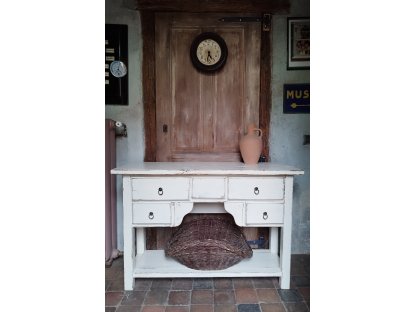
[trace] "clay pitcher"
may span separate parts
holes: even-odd
[[[262,150],[262,130],[258,128],[253,124],[249,124],[247,134],[241,138],[239,144],[242,157],[245,164],[257,164],[259,160]]]

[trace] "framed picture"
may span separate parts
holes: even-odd
[[[307,17],[300,18],[287,18],[287,56],[288,54],[287,68],[288,70],[295,69],[310,69],[310,19]]]

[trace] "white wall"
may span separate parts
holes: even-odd
[[[309,146],[303,146],[303,134],[309,134],[309,115],[303,114],[283,114],[282,101],[283,83],[309,83],[309,70],[286,71],[286,16],[273,16],[272,32],[273,52],[272,59],[272,103],[270,137],[270,154],[272,162],[280,162],[290,164],[304,170],[306,175],[295,177],[294,189],[293,212],[292,253],[309,253]],[[106,105],[106,117],[123,122],[127,125],[128,138],[117,138],[117,147],[116,156],[118,165],[126,162],[143,161],[144,153],[143,108],[141,81],[142,48],[140,19],[139,12],[122,8],[122,0],[106,0],[106,10],[105,23],[128,24],[129,70],[129,106]],[[123,250],[122,231],[122,189],[120,177],[117,181],[118,237],[118,248]],[[292,4],[290,16],[309,16],[309,0],[294,0]]]
[[[290,15],[273,15],[273,26],[272,40],[273,44],[272,59],[272,102],[270,136],[270,153],[271,161],[283,163],[295,166],[305,171],[304,175],[295,177],[294,182],[293,215],[292,242],[292,253],[297,254],[310,253],[310,208],[309,204],[310,200],[310,159],[309,155],[310,149],[309,145],[303,145],[303,136],[309,134],[310,114],[283,114],[283,85],[291,83],[309,83],[309,70],[287,70],[287,16],[302,17],[309,17],[309,0],[298,0],[292,2]]]
[[[142,88],[142,77],[141,73],[142,63],[142,50],[141,31],[140,16],[138,11],[130,10],[122,7],[123,0],[106,0],[105,24],[128,24],[128,87],[129,91],[128,106],[114,105],[105,105],[105,117],[125,123],[127,127],[127,137],[118,137],[116,140],[116,159],[118,165],[128,162],[139,161],[143,161],[144,155],[143,105]],[[117,180],[117,219],[118,241],[118,248],[123,250],[122,203],[122,190],[121,179],[118,175]]]

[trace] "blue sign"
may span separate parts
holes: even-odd
[[[285,84],[283,94],[283,113],[287,114],[290,113],[305,113],[310,114],[310,83],[306,84]]]

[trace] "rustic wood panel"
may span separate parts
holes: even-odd
[[[155,35],[155,22],[154,18],[155,14],[153,12],[141,11],[141,21],[143,44],[143,59],[147,61],[142,63],[142,77],[143,95],[144,117],[145,141],[145,146],[144,161],[156,161],[156,109],[155,86],[155,53],[154,49]]]
[[[261,47],[261,28],[259,23],[248,23],[247,26],[248,30],[247,35],[248,37],[245,41],[245,47],[246,55],[245,60],[247,69],[245,77],[246,81],[246,85],[250,85],[253,87],[245,89],[246,95],[246,100],[247,104],[245,109],[244,124],[243,132],[247,130],[247,126],[252,123],[259,126],[259,119],[260,75],[260,55],[259,51]]]
[[[250,0],[207,0],[203,1],[187,0],[136,0],[136,9],[143,10],[165,11],[180,12],[191,12],[210,13],[219,12],[232,13],[230,12],[239,13],[260,13],[264,12],[279,13],[289,13],[290,7],[290,0],[258,0],[254,1]]]
[[[244,93],[247,88],[252,88],[244,82],[245,72],[244,26],[231,28],[220,28],[216,30],[226,41],[228,48],[228,57],[226,66],[221,70],[221,74],[215,76],[216,80],[215,89],[210,91],[211,95],[208,94],[208,98],[213,100],[211,105],[214,105],[214,118],[213,122],[214,138],[214,151],[219,152],[239,152],[239,132],[243,125],[243,111],[247,104],[246,103]]]
[[[157,143],[156,156],[156,161],[171,161],[171,140],[172,126],[170,122],[172,118],[171,99],[171,61],[170,57],[171,53],[170,47],[170,42],[171,38],[169,28],[170,30],[171,15],[165,15],[165,18],[160,18],[157,14],[155,17],[155,43],[156,51],[155,55],[156,91],[156,139]],[[165,124],[167,127],[167,132],[164,131]]]
[[[271,88],[270,84],[271,80],[271,32],[267,32],[261,31],[261,49],[260,53],[261,57],[260,66],[260,92],[259,115],[259,126],[263,131],[263,148],[262,155],[266,157],[266,161],[270,161],[269,150],[269,137],[270,121],[271,99]]]
[[[175,28],[171,30],[171,55],[168,56],[172,63],[172,96],[171,100],[172,112],[171,130],[172,146],[172,153],[196,152],[202,149],[204,132],[202,126],[203,119],[202,108],[200,97],[200,89],[207,86],[201,86],[201,76],[193,67],[189,55],[189,48],[194,37],[198,35],[200,31],[198,28]]]
[[[240,161],[239,137],[247,127],[248,121],[258,124],[259,114],[259,96],[260,22],[254,26],[246,23],[225,23],[217,21],[220,15],[182,14],[156,13],[156,115],[157,161]],[[215,31],[224,37],[228,47],[227,65],[218,72],[210,74],[198,72],[192,65],[189,55],[189,48],[195,36],[204,31]],[[163,133],[163,125],[167,125],[168,131]]]

